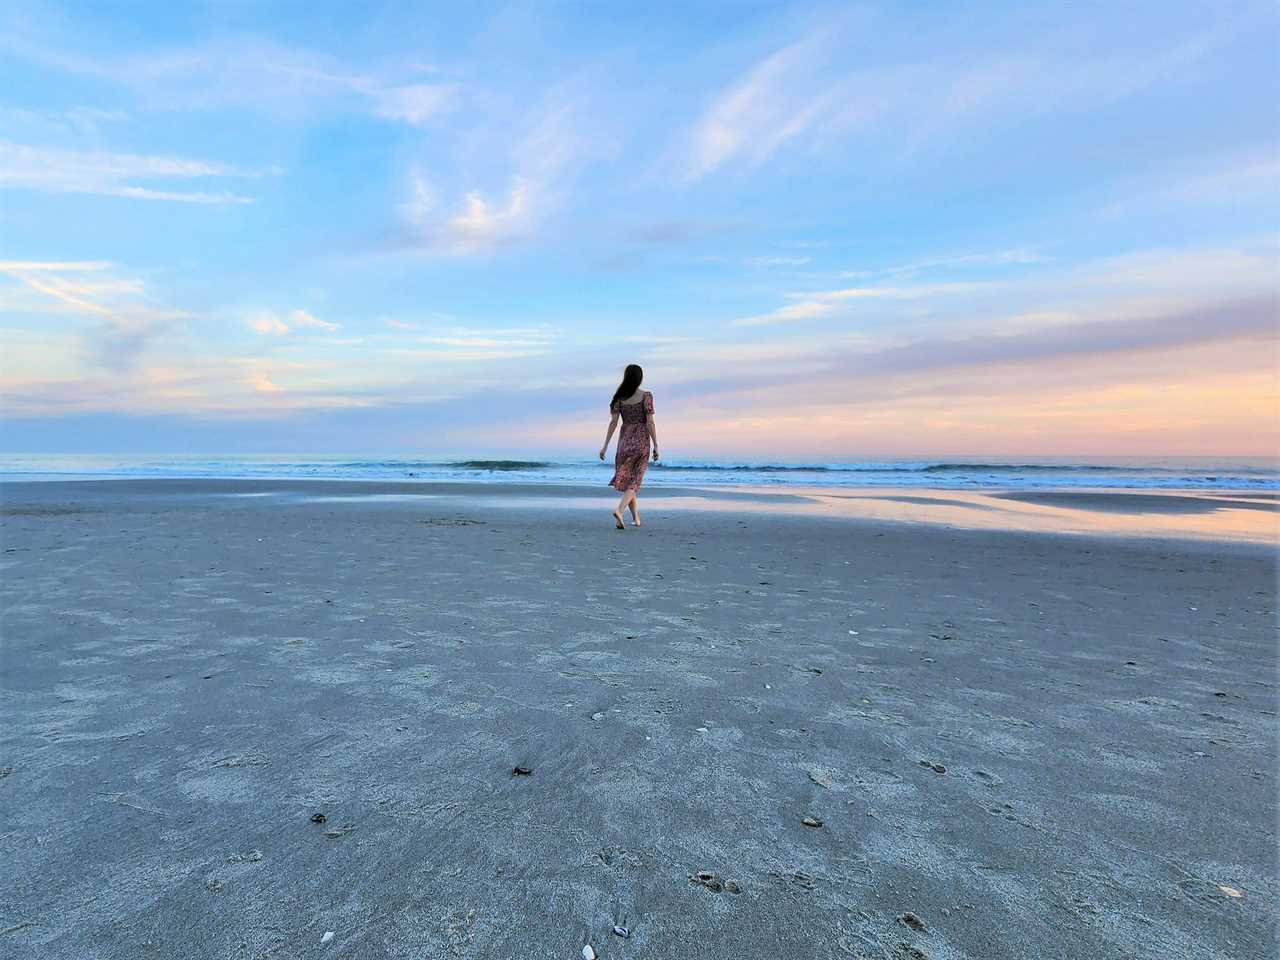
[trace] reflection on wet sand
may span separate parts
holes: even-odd
[[[763,495],[754,489],[749,500],[730,496],[730,491],[708,490],[696,496],[665,496],[657,490],[647,498],[651,507],[745,511],[778,510],[793,513],[840,516],[900,522],[942,524],[956,527],[1066,533],[1241,540],[1280,544],[1280,513],[1274,500],[1262,500],[1254,493],[1179,491],[1139,493],[1113,490],[1069,491],[936,491],[887,494],[881,490],[835,491],[828,488],[806,488]]]
[[[805,487],[789,486],[784,489],[655,486],[642,496],[643,509],[767,513],[942,525],[970,529],[1247,541],[1280,544],[1280,506],[1273,493],[1252,491],[1019,490],[965,490]],[[363,503],[368,505],[433,499],[477,507],[568,508],[598,510],[610,504],[595,490],[581,486],[544,484],[411,484],[339,483],[271,483],[287,502]]]

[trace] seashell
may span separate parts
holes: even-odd
[[[833,784],[833,779],[830,772],[822,768],[813,768],[808,773],[809,779],[814,783],[828,789],[832,788]]]
[[[596,954],[593,948],[589,945],[584,945],[581,952],[583,960],[596,960]]]
[[[321,940],[321,944],[327,943],[333,939],[335,935],[333,931],[326,931],[322,936]]]
[[[805,816],[801,821],[803,825],[813,828],[818,828],[822,826],[824,822],[820,819],[812,816]]]
[[[624,939],[628,939],[630,935],[628,928],[624,926],[616,925],[612,927],[612,932],[616,935]]]

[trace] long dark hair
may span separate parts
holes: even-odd
[[[638,364],[630,364],[625,369],[622,381],[612,397],[611,406],[619,402],[623,399],[632,396],[639,388],[643,379],[643,370]]]

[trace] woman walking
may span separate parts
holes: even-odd
[[[626,367],[622,381],[613,396],[610,406],[611,417],[604,444],[599,453],[600,460],[604,460],[610,442],[621,418],[622,426],[616,449],[615,472],[610,485],[622,493],[618,506],[612,513],[617,529],[625,529],[622,512],[629,507],[635,527],[641,525],[637,495],[650,459],[650,443],[654,460],[660,459],[654,414],[652,394],[640,388],[644,373],[639,365],[631,364]]]

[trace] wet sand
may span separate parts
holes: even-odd
[[[863,513],[819,491],[796,497],[669,490],[649,503],[642,530],[613,531],[606,490],[492,487],[265,481],[124,481],[3,484],[3,642],[0,672],[0,955],[26,958],[579,957],[585,943],[605,958],[1255,958],[1274,952],[1276,906],[1276,549],[1264,541],[1275,514],[1250,508],[1009,500],[1009,509],[1044,518],[1082,514],[1073,536],[1017,529],[996,495],[864,490]]]

